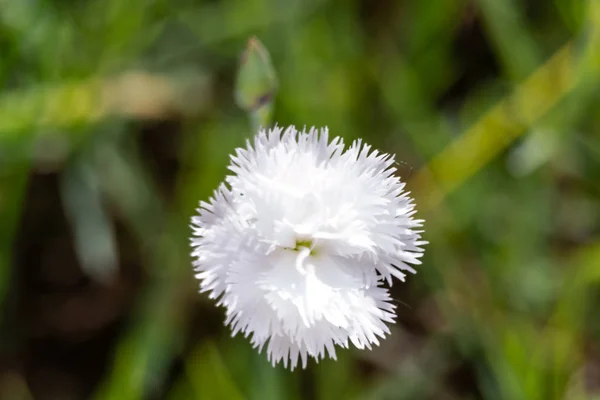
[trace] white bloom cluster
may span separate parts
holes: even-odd
[[[304,369],[308,356],[320,359],[327,353],[335,359],[335,346],[348,347],[349,341],[360,349],[369,348],[390,332],[386,324],[395,322],[395,307],[384,283],[391,285],[393,276],[404,281],[404,271],[415,272],[408,264],[418,264],[424,242],[420,238],[422,220],[413,219],[414,205],[399,178],[395,176],[394,156],[373,151],[358,139],[347,150],[339,136],[329,141],[327,129],[298,132],[293,126],[284,129],[276,127],[268,131],[261,130],[245,149],[237,149],[228,168],[233,172],[216,191],[208,203],[200,202],[199,215],[192,218],[194,233],[192,240],[194,265],[202,292],[210,292],[210,297],[226,308],[226,323],[236,333],[243,332],[260,351],[266,345],[269,360],[275,365],[280,361],[294,369],[300,358]]]

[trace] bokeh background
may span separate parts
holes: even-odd
[[[0,399],[444,399],[600,399],[600,201],[600,1],[588,0],[1,0],[0,13]],[[430,242],[418,274],[392,287],[400,315],[391,336],[373,351],[340,350],[338,361],[312,362],[304,372],[274,368],[241,337],[231,338],[223,324],[223,311],[197,292],[189,252],[189,220],[199,200],[207,198],[225,175],[229,153],[253,134],[256,124],[270,121],[280,125],[325,126],[348,141],[361,137],[383,151],[397,153],[399,172],[414,195]]]

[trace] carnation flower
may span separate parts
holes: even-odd
[[[238,148],[229,165],[232,175],[227,176],[208,203],[200,202],[199,215],[193,217],[192,254],[201,292],[206,292],[226,309],[226,322],[235,334],[242,332],[260,352],[266,346],[268,358],[274,366],[280,361],[294,369],[300,360],[304,369],[308,358],[336,357],[336,346],[347,348],[350,342],[359,349],[370,348],[391,332],[387,325],[395,321],[395,307],[384,283],[391,285],[394,277],[403,281],[406,272],[416,272],[408,264],[418,264],[424,242],[420,238],[422,220],[412,219],[415,213],[413,201],[404,190],[405,184],[395,175],[394,156],[376,151],[358,139],[346,151],[342,139],[337,137],[329,141],[327,128],[300,132],[292,126],[284,130],[276,127],[268,131],[261,130],[252,143],[248,141],[245,149]]]

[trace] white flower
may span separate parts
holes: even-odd
[[[202,292],[210,292],[210,297],[226,308],[226,324],[230,325],[234,335],[242,331],[261,352],[264,345],[273,366],[281,361],[293,369],[300,358],[305,368],[308,357],[323,358],[326,350],[330,357],[335,358],[335,346],[348,347],[349,341],[360,349],[369,348],[390,332],[386,324],[394,322],[395,308],[383,281],[391,285],[393,276],[404,281],[404,271],[415,272],[408,264],[418,264],[422,253],[419,227],[423,221],[413,219],[414,205],[404,190],[405,185],[395,175],[394,156],[373,151],[358,139],[345,152],[342,139],[338,137],[329,142],[327,129],[298,132],[292,125],[285,130],[276,126],[267,132],[262,129],[246,149],[237,149],[228,168],[233,172],[215,192],[209,203],[200,202],[199,215],[192,218],[194,236],[192,240],[194,263]]]

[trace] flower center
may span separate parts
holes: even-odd
[[[293,249],[294,251],[298,251],[303,247],[304,247],[311,249],[311,251],[314,245],[311,239],[305,239],[303,240],[297,240],[296,243],[295,247]]]
[[[311,238],[303,238],[299,239],[296,239],[294,247],[282,247],[286,250],[296,252],[301,252],[305,249],[309,250],[308,255],[309,256],[314,256],[316,252],[316,248],[315,250],[316,245],[315,241]]]

